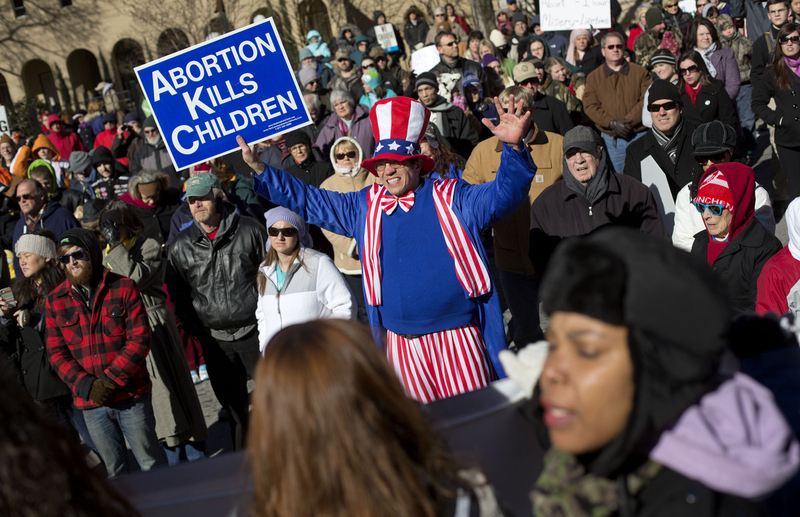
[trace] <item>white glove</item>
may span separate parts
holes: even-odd
[[[543,340],[527,346],[516,354],[507,350],[499,352],[499,358],[507,375],[522,388],[527,397],[531,397],[541,375],[549,349],[549,343]]]

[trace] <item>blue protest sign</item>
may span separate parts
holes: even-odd
[[[238,149],[236,136],[241,135],[251,144],[310,124],[311,120],[284,49],[271,18],[138,67],[135,71],[176,169],[189,167]]]

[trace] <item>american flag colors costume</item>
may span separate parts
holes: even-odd
[[[488,261],[480,240],[480,230],[511,214],[526,197],[536,169],[526,148],[516,151],[505,143],[496,181],[474,186],[459,180],[421,180],[417,188],[397,197],[377,183],[358,192],[340,193],[316,189],[282,171],[266,166],[264,172],[253,177],[257,194],[300,214],[306,221],[338,234],[356,239],[362,263],[363,281],[369,319],[377,340],[381,341],[386,330],[387,355],[410,396],[424,403],[483,387],[493,380],[505,376],[497,354],[506,347],[502,316],[496,289],[489,274]],[[414,158],[422,160],[422,175],[430,171],[436,164],[420,152],[419,142],[424,135],[431,114],[420,102],[404,97],[396,97],[376,102],[370,116],[377,143],[373,159],[363,161],[362,166],[377,176],[374,163],[381,160],[403,161]]]

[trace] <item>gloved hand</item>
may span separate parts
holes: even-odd
[[[625,138],[624,134],[625,132],[623,121],[619,120],[612,120],[609,124],[609,128],[613,136],[617,138]]]
[[[508,377],[521,387],[528,398],[531,397],[537,384],[543,368],[549,349],[549,343],[546,341],[539,341],[524,348],[516,354],[510,351],[506,350],[500,352],[499,358]]]
[[[96,379],[90,387],[89,399],[96,404],[100,406],[105,406],[110,401],[117,386],[117,385],[105,379]]]
[[[623,127],[624,134],[623,138],[629,139],[635,135],[635,130],[634,130],[632,121],[627,119],[619,121],[622,123]]]
[[[100,231],[102,235],[108,244],[112,246],[118,245],[120,242],[120,232],[117,223],[114,221],[109,219],[104,222],[100,227]]]

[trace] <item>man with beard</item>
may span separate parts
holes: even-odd
[[[48,357],[56,372],[72,391],[75,406],[82,412],[89,433],[111,477],[130,471],[126,444],[127,440],[141,470],[146,471],[165,462],[164,452],[158,442],[151,400],[151,384],[145,361],[150,349],[151,334],[145,307],[135,283],[103,267],[100,245],[93,232],[79,227],[65,232],[59,240],[59,260],[65,267],[67,279],[48,296],[45,309]]]
[[[145,121],[142,127],[142,132],[144,139],[143,145],[138,149],[130,162],[130,170],[132,175],[136,174],[145,169],[158,171],[167,174],[170,178],[170,188],[182,189],[182,180],[178,176],[172,163],[164,142],[161,136],[153,116],[149,116]]]
[[[212,387],[217,398],[230,415],[231,436],[236,450],[243,448],[249,419],[247,382],[248,376],[254,377],[259,351],[257,324],[255,313],[257,303],[256,276],[266,251],[267,235],[266,229],[253,219],[239,215],[235,206],[224,200],[219,178],[209,173],[202,173],[191,177],[187,183],[185,198],[188,202],[193,219],[192,224],[177,235],[169,248],[169,260],[166,278],[170,296],[175,305],[175,312],[182,328],[200,340]]]
[[[348,91],[355,99],[359,99],[363,94],[363,87],[361,83],[361,70],[356,67],[350,56],[346,51],[340,49],[335,53],[336,73],[334,77],[329,83],[329,90],[332,91],[338,89]],[[331,105],[334,101],[331,97]]]

